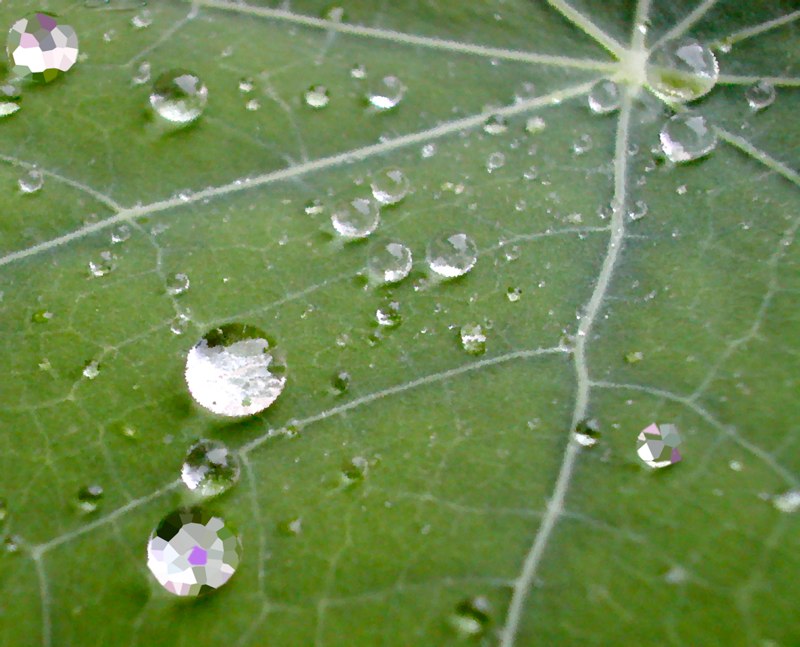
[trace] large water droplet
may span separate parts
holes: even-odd
[[[400,168],[388,168],[375,173],[371,179],[370,185],[373,197],[381,204],[386,205],[391,205],[396,204],[403,200],[409,192],[410,188],[410,181]]]
[[[76,506],[79,511],[84,514],[89,514],[95,512],[101,503],[104,492],[102,487],[96,484],[92,484],[81,488],[77,496]]]
[[[650,54],[646,72],[647,81],[655,92],[667,99],[683,102],[691,101],[707,94],[716,84],[719,74],[718,62],[710,48],[691,38],[666,41]]]
[[[426,252],[426,260],[431,270],[442,277],[453,278],[461,276],[469,272],[476,264],[478,255],[477,248],[472,239],[464,233],[443,234],[429,242]]]
[[[392,74],[375,80],[371,82],[367,95],[367,99],[371,105],[380,110],[388,110],[396,107],[402,100],[405,95],[407,89],[400,79]]]
[[[322,85],[312,85],[304,94],[304,100],[307,105],[312,108],[317,109],[325,108],[329,104],[330,98],[329,92],[326,86]]]
[[[196,75],[184,70],[171,70],[160,75],[154,84],[150,97],[150,104],[157,114],[171,123],[183,125],[193,122],[201,115],[207,103],[208,97],[208,91],[205,85]]]
[[[181,469],[181,478],[188,489],[204,497],[211,497],[216,496],[229,489],[238,482],[240,471],[239,459],[221,442],[212,440],[200,440],[193,444],[189,449]]]
[[[463,325],[460,329],[460,337],[462,348],[468,353],[474,355],[483,355],[486,350],[486,345],[487,337],[485,332],[483,326],[477,323],[469,323]]]
[[[412,267],[413,261],[411,250],[401,242],[391,242],[379,241],[371,247],[367,261],[367,268],[370,279],[379,283],[395,283],[407,277]]]
[[[774,86],[771,82],[764,80],[759,80],[748,88],[745,92],[746,99],[751,109],[755,111],[760,111],[772,105],[776,98],[776,91]]]
[[[601,80],[593,86],[588,96],[588,103],[591,111],[596,114],[609,114],[619,109],[621,101],[621,94],[619,86],[614,82],[610,80]]]
[[[7,38],[7,52],[14,66],[12,71],[19,76],[32,75],[34,79],[49,82],[70,69],[78,59],[78,36],[70,25],[59,25],[57,20],[52,14],[36,13],[29,17],[21,19],[12,25]]]
[[[456,631],[464,636],[478,636],[484,634],[487,630],[491,622],[491,606],[487,598],[483,596],[478,596],[462,601],[456,606],[454,614],[450,617],[450,623]]]
[[[660,138],[662,149],[669,160],[676,163],[685,162],[697,159],[708,154],[716,147],[717,137],[714,131],[708,124],[702,115],[687,112],[675,115],[666,122],[660,132]]]
[[[234,323],[215,328],[205,335],[187,354],[185,377],[191,395],[201,406],[217,414],[233,417],[251,415],[262,411],[271,405],[282,392],[286,381],[285,366],[275,355],[265,333],[252,326]]]
[[[18,185],[21,192],[25,194],[30,194],[35,193],[41,190],[44,184],[44,175],[40,170],[34,167],[25,171],[18,179]]]
[[[160,584],[169,592],[181,596],[196,596],[205,591],[219,588],[227,582],[237,569],[241,558],[241,544],[238,538],[222,518],[210,515],[197,509],[181,509],[165,517],[151,534],[147,547],[147,566]]]
[[[674,464],[682,460],[678,447],[681,443],[681,438],[675,425],[670,424],[658,425],[654,423],[643,430],[637,437],[637,452],[642,461],[652,468],[663,468]]]
[[[333,227],[342,237],[354,239],[367,237],[375,231],[380,223],[380,209],[378,204],[372,200],[363,198],[357,198],[352,201],[341,203],[331,211],[331,222]]]

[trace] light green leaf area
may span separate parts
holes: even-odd
[[[0,119],[0,363],[0,495],[8,509],[0,529],[0,646],[228,645],[333,646],[546,645],[798,645],[797,582],[800,575],[800,518],[788,496],[800,481],[798,183],[799,51],[796,1],[572,0],[346,0],[340,21],[322,19],[329,2],[151,1],[152,26],[137,30],[130,23],[137,10],[44,0],[39,8],[60,14],[80,35],[82,58],[73,70],[49,85],[26,85],[19,113]],[[239,531],[243,561],[228,585],[201,599],[185,601],[163,591],[145,567],[145,543],[159,519],[188,500],[178,476],[185,450],[198,437],[224,440],[245,464],[239,484],[206,506]],[[290,367],[285,392],[264,414],[231,422],[206,413],[190,398],[183,377],[186,352],[208,329],[225,322],[253,323],[276,339]],[[714,44],[722,75],[712,93],[691,105],[718,128],[719,145],[707,158],[677,167],[664,161],[657,134],[672,110],[643,87],[645,51],[664,38],[686,35]],[[337,201],[368,195],[371,175],[388,166],[402,169],[414,188],[401,204],[384,209],[376,238],[402,240],[414,253],[413,275],[392,288],[365,288],[362,279],[370,243],[342,243],[333,235],[328,214]],[[148,112],[149,86],[131,83],[144,61],[155,76],[171,68],[191,69],[209,86],[208,108],[194,126],[169,133]],[[431,281],[424,262],[427,241],[445,231],[467,232],[481,250],[474,270],[456,281]],[[651,422],[676,424],[683,435],[683,463],[651,471],[636,456],[636,435]],[[396,109],[380,113],[366,106],[369,85],[387,75],[397,75],[409,89]],[[601,117],[588,110],[587,91],[600,78],[617,78],[625,94],[619,111]],[[774,105],[755,113],[744,98],[749,83],[769,76],[778,90]],[[478,358],[462,350],[458,329],[471,321],[485,325],[488,350]],[[452,622],[458,606],[476,595],[490,604],[485,625]],[[596,447],[582,448],[572,437],[576,423],[592,416],[602,427]],[[97,512],[77,513],[77,492],[92,483],[105,489]],[[395,300],[404,321],[395,330],[378,330],[374,311]],[[331,103],[318,111],[304,104],[303,92],[314,83],[327,86]],[[16,182],[34,164],[44,173],[44,188],[26,196]],[[0,25],[9,25],[32,8],[28,1],[0,3]],[[364,479],[344,487],[341,472],[355,459],[368,461]],[[191,289],[172,298],[166,288],[176,273],[188,274]],[[491,135],[482,126],[493,113],[507,118],[507,132]],[[93,278],[88,269],[110,251],[113,271]],[[349,391],[336,395],[330,381],[341,370],[352,376]],[[184,334],[170,332],[179,313],[189,313]],[[280,530],[293,519],[302,522],[296,536]],[[538,133],[525,130],[533,116],[546,124]],[[323,201],[323,213],[305,213],[311,200]],[[350,75],[357,63],[366,66],[366,80]],[[238,89],[242,78],[254,79],[251,94]],[[82,372],[90,361],[100,370],[92,380]]]

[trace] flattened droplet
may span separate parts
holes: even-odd
[[[681,438],[675,425],[670,424],[658,425],[654,423],[644,429],[637,437],[637,452],[642,461],[652,468],[663,468],[674,464],[682,460],[678,447],[681,443]]]
[[[198,509],[181,509],[169,515],[162,520],[152,534],[147,544],[147,565],[155,578],[167,591],[179,596],[196,596],[206,591],[221,588],[237,570],[241,557],[241,544],[239,539],[222,518],[210,515]]]
[[[719,67],[715,56],[710,48],[691,38],[666,41],[651,53],[648,62],[646,72],[647,81],[653,90],[666,99],[682,102],[692,101],[707,94],[716,85],[719,74]]]
[[[162,73],[155,82],[149,99],[151,107],[161,117],[168,122],[179,125],[187,125],[197,119],[202,113],[207,103],[208,97],[208,91],[205,85],[198,76],[185,70],[172,70]]]
[[[399,78],[392,75],[388,75],[372,82],[367,93],[367,100],[372,106],[380,110],[389,110],[394,108],[401,102],[405,95],[407,89]]]
[[[759,111],[764,109],[773,104],[776,98],[776,91],[774,86],[771,82],[764,80],[759,80],[748,88],[745,92],[745,96],[748,104],[753,111]]]
[[[344,238],[355,239],[367,237],[375,231],[380,223],[380,209],[377,203],[372,200],[361,198],[357,198],[352,201],[341,203],[331,211],[331,223],[336,232]]]
[[[483,125],[484,132],[491,135],[497,135],[504,134],[508,129],[507,119],[503,116],[498,114],[490,116]]]
[[[713,151],[717,143],[717,135],[702,115],[689,112],[674,115],[665,123],[660,132],[660,140],[662,149],[669,160],[676,163],[688,162],[704,156]]]
[[[426,259],[431,271],[445,278],[455,278],[466,274],[475,266],[478,256],[477,247],[470,237],[463,233],[453,233],[440,236],[429,242],[426,252]]]
[[[402,201],[408,194],[411,186],[409,180],[400,168],[386,168],[374,174],[370,183],[372,194],[376,201],[383,205],[393,205]]]
[[[21,96],[21,91],[18,84],[10,81],[0,82],[0,118],[14,114],[20,109],[19,103]]]
[[[600,425],[597,419],[584,419],[578,422],[574,431],[574,438],[582,447],[592,447],[596,445],[600,437]]]
[[[212,329],[189,351],[186,362],[185,377],[190,393],[197,403],[216,414],[233,417],[245,416],[261,412],[272,404],[282,392],[286,382],[285,365],[277,359],[265,333],[257,328],[248,325],[233,323]]]
[[[407,277],[411,270],[413,264],[412,251],[402,243],[394,241],[379,241],[371,247],[367,261],[367,269],[370,279],[378,283],[396,283]]]
[[[222,442],[211,440],[199,440],[190,447],[181,469],[181,479],[188,489],[204,497],[214,497],[233,487],[239,481],[240,471],[239,459]]]
[[[31,16],[19,20],[12,25],[7,38],[7,52],[13,64],[13,72],[19,76],[32,75],[33,79],[49,82],[71,69],[78,57],[78,36],[70,25],[60,25],[54,16],[44,13],[36,13]]]

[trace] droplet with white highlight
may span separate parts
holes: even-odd
[[[713,129],[702,115],[690,112],[686,112],[675,115],[665,122],[660,132],[660,140],[662,149],[669,160],[676,163],[680,163],[695,160],[708,154],[717,146],[717,136]]]
[[[673,465],[682,460],[678,447],[681,443],[681,438],[675,425],[670,424],[658,425],[653,423],[640,432],[637,438],[637,452],[642,461],[652,468],[662,468]]]
[[[374,107],[380,110],[389,110],[394,108],[401,102],[405,95],[407,88],[397,76],[389,75],[374,80],[370,84],[367,94],[367,101]]]
[[[322,85],[312,85],[304,94],[304,102],[310,107],[316,109],[321,109],[326,107],[330,101],[330,95],[326,86]]]
[[[25,171],[18,179],[18,185],[21,192],[25,194],[30,194],[35,193],[41,190],[44,184],[44,175],[36,166]]]
[[[719,76],[719,65],[713,52],[709,47],[691,38],[667,41],[651,52],[646,69],[646,78],[651,88],[665,99],[683,102],[695,100],[710,92],[716,84]]]
[[[370,184],[373,197],[382,205],[393,205],[399,203],[408,195],[411,185],[408,178],[400,168],[387,168],[379,171],[372,176]]]
[[[478,257],[478,252],[475,243],[466,233],[453,233],[440,236],[429,242],[426,251],[426,259],[431,271],[445,278],[455,278],[467,274],[476,264]]]
[[[621,94],[619,86],[613,81],[609,80],[600,80],[592,88],[588,96],[588,104],[592,112],[596,114],[609,114],[619,109],[621,102]]]
[[[208,90],[204,83],[193,73],[183,70],[170,70],[160,75],[155,82],[149,99],[151,107],[161,117],[171,123],[179,125],[187,125],[199,118],[206,106],[208,99]]]
[[[483,355],[486,351],[487,336],[482,325],[474,322],[462,325],[459,332],[460,339],[463,350],[472,355]]]
[[[211,440],[200,440],[193,444],[189,449],[181,469],[181,479],[188,489],[204,497],[211,497],[216,496],[228,490],[238,482],[240,473],[239,459],[222,442]]]
[[[378,203],[372,200],[363,198],[357,198],[350,201],[338,204],[331,212],[331,223],[336,232],[341,236],[348,239],[366,238],[375,231],[380,223],[380,209]]]
[[[759,80],[745,90],[745,97],[750,108],[754,111],[759,111],[764,109],[773,104],[776,98],[776,93],[775,86],[770,82],[766,80]]]

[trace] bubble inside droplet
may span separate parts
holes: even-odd
[[[717,135],[702,115],[689,112],[684,112],[673,116],[665,123],[660,132],[660,140],[663,151],[669,160],[677,163],[691,161],[707,155],[717,146]]]
[[[204,83],[193,73],[183,70],[171,70],[160,75],[154,84],[150,97],[150,103],[155,112],[165,120],[174,124],[185,125],[195,121],[202,113],[208,101],[208,91]]]
[[[394,241],[378,241],[371,247],[367,261],[367,269],[370,279],[378,283],[395,283],[407,277],[412,267],[413,261],[411,250],[402,243]]]
[[[648,62],[646,72],[647,81],[653,90],[665,98],[681,102],[691,101],[708,93],[716,84],[719,74],[718,62],[711,49],[705,45],[691,38],[667,41],[651,52]]]
[[[336,232],[343,237],[354,239],[367,237],[375,231],[380,223],[380,209],[378,203],[372,200],[363,198],[357,198],[350,201],[341,203],[334,208],[331,213],[331,223]]]
[[[751,109],[755,111],[760,111],[772,105],[776,98],[776,92],[775,87],[771,82],[764,80],[760,80],[748,87],[744,94]]]
[[[614,82],[610,80],[601,80],[593,86],[588,96],[588,103],[591,111],[596,114],[608,114],[619,109],[621,101],[621,94],[619,86]]]
[[[476,265],[478,253],[476,245],[469,236],[463,233],[444,234],[429,242],[426,252],[426,260],[431,270],[442,277],[453,278],[461,276],[469,272]]]
[[[401,101],[405,95],[406,91],[406,87],[398,77],[390,75],[375,80],[371,83],[367,94],[367,98],[370,104],[376,108],[382,110],[388,110],[396,107]]]
[[[222,442],[211,440],[200,440],[193,444],[189,449],[181,469],[181,479],[188,489],[204,497],[211,497],[216,496],[229,489],[238,482],[240,471],[239,460]]]
[[[403,200],[409,192],[410,188],[410,181],[402,170],[398,168],[387,168],[377,172],[372,176],[370,184],[373,197],[381,204],[386,205],[391,205],[396,204]]]

